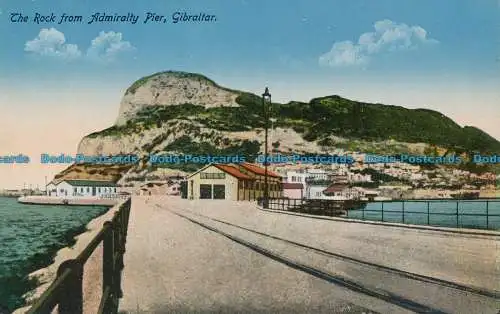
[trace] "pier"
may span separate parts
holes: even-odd
[[[223,200],[188,200],[171,197],[155,197],[133,196],[127,232],[118,232],[126,237],[124,252],[122,265],[120,254],[113,264],[113,273],[103,261],[103,271],[107,271],[103,283],[93,283],[102,289],[102,299],[88,301],[81,297],[74,299],[79,303],[94,303],[95,309],[102,307],[110,290],[111,300],[120,300],[116,309],[114,301],[107,305],[119,313],[192,313],[196,312],[239,313],[424,313],[497,313],[500,306],[499,232],[469,230],[464,233],[367,223],[338,218],[320,219],[281,211],[263,210],[254,202],[242,202]],[[117,226],[126,226],[125,218]],[[81,283],[73,288],[80,292]]]
[[[113,206],[121,202],[125,199],[129,198],[129,196],[123,195],[115,195],[107,197],[72,197],[66,198],[62,197],[40,196],[22,196],[18,198],[18,202],[24,204],[49,205],[65,205],[88,206]]]

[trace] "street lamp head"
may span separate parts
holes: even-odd
[[[269,90],[267,86],[265,89],[265,92],[261,95],[264,97],[271,97],[271,93],[270,95]]]

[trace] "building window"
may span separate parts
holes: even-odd
[[[87,193],[91,192],[90,191],[90,188],[88,186],[87,188]]]
[[[200,184],[200,199],[212,199],[212,185],[206,184]]]
[[[225,179],[225,173],[200,173],[200,179]]]
[[[99,186],[98,191],[98,193],[101,193],[101,188]]]
[[[225,199],[225,185],[213,185],[213,199]]]

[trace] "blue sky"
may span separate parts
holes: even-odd
[[[79,140],[87,134],[108,127],[115,121],[123,92],[135,79],[164,70],[180,70],[201,73],[228,87],[259,93],[268,85],[275,101],[308,100],[314,97],[336,94],[356,100],[438,110],[463,125],[478,126],[500,140],[500,0],[390,0],[366,1],[286,0],[134,1],[0,0],[0,103],[2,132],[0,136],[0,147],[5,151],[19,151],[28,146],[34,153],[50,150],[73,153]],[[93,13],[120,14],[132,13],[139,16],[138,23],[86,23]],[[203,13],[216,15],[217,22],[171,24],[171,15],[177,11],[193,14]],[[167,16],[167,23],[143,24],[147,11]],[[83,16],[83,23],[56,24],[62,13]],[[56,23],[37,24],[32,21],[36,12],[43,15],[56,14]],[[21,13],[30,18],[28,23],[11,23],[11,13]],[[57,140],[47,141],[57,132]]]
[[[221,76],[255,76],[278,77],[289,75],[310,79],[326,79],[333,76],[386,77],[398,77],[402,75],[435,76],[445,74],[482,78],[498,75],[500,9],[496,0],[475,1],[471,0],[409,1],[382,0],[378,1],[260,0],[167,1],[70,1],[24,0],[0,2],[1,15],[0,36],[4,44],[0,68],[3,78],[18,78],[23,81],[29,76],[50,72],[49,76],[63,79],[76,71],[79,77],[114,76],[130,80],[143,75],[165,69],[179,69]],[[77,45],[83,56],[99,32],[114,32],[109,38],[120,32],[123,41],[136,49],[116,54],[116,60],[105,65],[99,62],[92,62],[83,57],[69,62],[56,57],[37,58],[35,51],[25,51],[25,43],[36,38],[42,28],[53,28],[64,35],[65,44]],[[334,58],[320,65],[319,57],[331,50],[334,44],[350,41],[356,44],[362,34],[375,32],[374,23],[385,20],[390,21],[376,37],[380,38],[384,31],[407,32],[403,36],[411,37],[410,49],[393,48],[403,43],[402,39],[383,44],[376,53],[361,52],[362,56],[370,58],[364,63],[354,63],[348,67],[348,57],[343,63]],[[64,13],[83,16],[85,22],[94,12],[126,14],[130,12],[140,16],[139,22],[134,25],[128,23],[86,24],[61,24],[11,23],[10,16],[15,11],[32,17],[36,12],[43,14],[54,13],[58,16]],[[169,16],[177,10],[192,13],[204,12],[217,15],[217,23],[142,24],[143,15],[149,11]],[[419,39],[412,27],[417,27],[427,33],[423,41]]]

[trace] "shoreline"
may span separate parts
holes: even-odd
[[[39,196],[22,196],[17,199],[17,201],[22,204],[47,205],[54,205],[77,206],[114,206],[120,202],[124,198],[87,198],[73,197],[65,198],[61,197]]]
[[[31,306],[45,291],[50,285],[56,277],[57,270],[61,263],[69,259],[76,258],[97,234],[100,230],[104,222],[111,220],[114,214],[125,200],[119,202],[101,215],[92,220],[83,227],[85,231],[74,236],[73,238],[72,245],[61,248],[56,253],[51,264],[43,268],[34,271],[27,275],[27,280],[34,280],[38,283],[35,288],[27,292],[22,296],[25,300],[25,304],[21,307],[14,310],[11,314],[20,314],[25,313]],[[102,254],[101,245],[96,248],[96,249],[85,265],[85,272],[91,273],[84,277],[83,287],[84,293],[92,295],[92,291],[99,291],[100,298],[100,289],[96,289],[96,282],[88,279],[95,276],[95,270],[102,267],[102,263],[101,258]],[[99,282],[101,275],[98,271],[96,278]],[[94,299],[91,295],[89,299]]]

